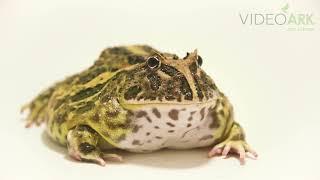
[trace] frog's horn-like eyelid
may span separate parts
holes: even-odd
[[[163,59],[165,59],[165,57],[159,52],[155,50],[152,50],[154,54],[162,58]]]
[[[191,53],[189,54],[188,58],[190,58],[192,60],[196,60],[198,56],[198,50],[196,49]]]

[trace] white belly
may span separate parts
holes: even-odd
[[[144,108],[144,110],[134,112],[133,124],[134,128],[131,134],[127,135],[125,139],[119,142],[118,147],[129,151],[138,152],[145,152],[152,151],[164,148],[179,149],[185,149],[199,147],[209,146],[215,141],[213,129],[209,128],[210,124],[214,120],[208,114],[210,107],[214,107],[214,103],[209,104],[199,104],[179,106],[170,105],[164,106],[164,105],[153,107]]]

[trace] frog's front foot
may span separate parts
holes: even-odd
[[[259,156],[258,155],[246,142],[242,140],[236,140],[238,141],[229,140],[231,141],[226,141],[216,145],[212,148],[208,154],[209,157],[212,157],[217,155],[221,155],[227,157],[227,155],[231,153],[235,153],[239,155],[239,159],[241,164],[244,164],[245,162],[246,153],[251,153],[255,159]]]
[[[239,155],[239,159],[241,164],[243,165],[245,163],[245,159],[247,154],[248,153],[252,155],[251,157],[255,159],[259,156],[258,155],[248,144],[245,140],[244,132],[243,131],[239,124],[235,123],[232,128],[228,138],[222,142],[214,146],[208,154],[209,157],[218,156],[216,155],[221,155],[226,157],[231,153]]]
[[[83,153],[83,149],[81,150],[80,150],[76,148],[69,147],[68,150],[70,157],[78,161],[88,161],[96,163],[102,166],[104,166],[106,165],[106,161],[114,161],[119,162],[123,161],[123,159],[120,155],[114,154],[106,154],[98,151],[94,151],[87,154],[85,153]],[[92,149],[91,145],[83,145],[87,147],[82,147],[85,148]]]
[[[116,154],[107,154],[100,151],[99,147],[97,147],[98,140],[99,136],[94,130],[87,126],[81,125],[82,126],[77,126],[76,128],[69,131],[67,137],[67,141],[69,156],[78,161],[88,161],[96,163],[102,166],[106,166],[106,160],[115,161],[122,161],[122,157]]]

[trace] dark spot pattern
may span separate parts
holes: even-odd
[[[131,65],[145,62],[145,60],[143,56],[133,55],[129,55],[128,58],[128,63]]]
[[[86,125],[78,125],[76,129],[78,131],[84,131],[94,134],[92,133],[96,133],[95,130],[93,130],[90,126]]]
[[[150,73],[152,74],[147,75],[147,78],[149,81],[151,89],[155,91],[158,90],[161,85],[161,80],[159,76],[155,73]]]
[[[67,118],[67,112],[62,112],[55,115],[55,122],[58,122],[56,123],[61,124],[65,122]]]
[[[196,74],[197,72],[197,66],[196,62],[193,62],[190,66],[189,64],[189,69],[192,74]]]
[[[89,111],[94,108],[95,105],[94,102],[90,101],[88,102],[87,102],[83,105],[76,109],[76,112],[80,114],[84,113],[88,111]]]
[[[212,121],[209,125],[209,127],[210,129],[214,129],[220,127],[220,120],[218,116],[218,113],[216,112],[216,108],[210,108],[209,111],[211,118],[212,116]]]
[[[147,115],[147,112],[145,111],[139,111],[136,115],[137,118],[139,118],[143,117]]]
[[[119,113],[121,113],[117,110],[112,110],[114,111],[106,111],[106,116],[108,117],[112,117],[110,118],[118,116]]]
[[[201,116],[200,120],[201,122],[204,118],[205,112],[205,107],[204,107],[200,110],[200,114]]]
[[[158,118],[161,118],[161,114],[157,108],[153,108],[152,111],[154,115]]]
[[[199,83],[200,80],[198,76],[197,75],[193,75],[194,83],[196,88],[197,94],[198,97],[200,101],[202,101],[204,97],[202,90],[200,86],[200,81]]]
[[[122,141],[126,139],[126,135],[124,134],[122,134],[118,137],[117,142],[118,142]],[[109,134],[108,135],[109,137]]]
[[[84,89],[81,90],[74,95],[70,97],[70,98],[72,102],[79,101],[94,95],[96,94],[104,87],[105,83],[101,83],[103,84],[97,84],[96,86]]]
[[[139,140],[133,140],[132,145],[142,145]]]
[[[143,127],[142,125],[135,125],[132,130],[133,133],[137,133],[139,130],[139,129]]]
[[[193,98],[193,94],[189,84],[187,80],[184,76],[183,76],[179,78],[181,82],[180,90],[183,95],[184,95],[184,99],[187,100],[192,100]]]
[[[136,97],[141,91],[142,90],[140,86],[136,85],[131,87],[125,92],[124,97],[126,100],[135,99]]]
[[[108,51],[110,54],[121,55],[128,55],[132,54],[127,48],[123,47],[112,47],[114,48],[109,48]]]
[[[96,122],[100,121],[100,118],[99,113],[95,113],[92,117],[92,120]]]
[[[173,123],[169,122],[166,123],[166,124],[171,127],[175,127],[175,125]]]
[[[175,109],[172,109],[168,114],[169,117],[173,120],[178,120],[179,111]]]
[[[173,67],[168,65],[162,64],[160,68],[160,70],[170,76],[174,76],[178,74],[180,74],[180,73],[177,69]]]
[[[85,155],[90,153],[94,151],[96,148],[96,147],[86,142],[83,143],[82,143],[79,145],[79,149],[81,153],[85,154]]]
[[[213,135],[208,135],[201,137],[199,140],[201,141],[208,140],[213,138]]]
[[[162,139],[162,137],[160,136],[155,136],[156,139]]]
[[[101,74],[107,71],[108,70],[107,68],[102,66],[97,66],[99,67],[95,67],[95,69],[92,69],[92,70],[82,74],[80,74],[79,78],[78,83],[83,84],[85,84],[89,82],[93,79],[100,75]]]

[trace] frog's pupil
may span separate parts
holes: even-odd
[[[201,66],[203,62],[203,61],[200,55],[199,57],[198,55],[197,60],[198,66]]]
[[[159,66],[160,62],[158,58],[154,57],[150,57],[147,62],[148,66],[151,68],[155,68]]]

